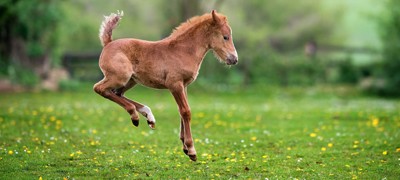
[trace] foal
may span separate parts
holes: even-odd
[[[181,118],[180,129],[180,138],[183,144],[183,150],[185,154],[189,156],[191,160],[196,161],[196,152],[194,146],[190,128],[191,114],[189,105],[187,99],[187,94],[186,87],[196,79],[202,61],[206,53],[211,49],[219,60],[229,65],[237,64],[238,60],[238,56],[232,40],[231,29],[227,22],[227,18],[214,10],[201,16],[194,17],[177,27],[170,36],[162,40],[154,42],[129,38],[120,39],[112,41],[111,37],[113,29],[115,28],[123,15],[123,13],[112,14],[106,17],[101,26],[99,35],[103,48],[99,61],[99,65],[104,75],[103,79],[94,85],[94,91],[104,97],[120,105],[130,114],[133,125],[138,126],[139,122],[138,112],[147,118],[148,125],[153,129],[155,128],[155,119],[149,107],[129,99],[124,96],[124,92],[138,84],[158,89],[168,89],[172,94],[178,106]]]

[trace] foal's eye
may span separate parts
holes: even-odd
[[[224,37],[223,35],[224,40],[229,40],[229,36],[225,35]]]

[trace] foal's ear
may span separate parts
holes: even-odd
[[[217,24],[220,24],[221,22],[221,20],[216,13],[217,13],[216,10],[212,10],[211,14],[212,14],[213,21]]]

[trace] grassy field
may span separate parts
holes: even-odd
[[[189,88],[189,95],[193,117],[192,128],[198,158],[198,162],[192,162],[181,151],[181,143],[179,139],[179,115],[173,99],[169,92],[137,88],[126,95],[151,107],[157,120],[156,130],[150,130],[143,117],[138,128],[132,126],[128,114],[117,105],[93,93],[90,87],[84,86],[81,91],[75,92],[6,93],[0,94],[0,179],[117,179],[298,179],[399,179],[400,173],[400,100],[365,97],[342,88],[305,88],[250,90],[235,92],[205,92],[197,88]]]

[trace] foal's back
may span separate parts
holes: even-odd
[[[110,71],[115,72],[115,76],[121,76],[119,78],[125,81],[133,80],[137,83],[150,87],[160,89],[167,88],[165,84],[168,72],[172,72],[178,70],[171,61],[174,55],[171,55],[167,49],[169,48],[167,41],[149,41],[130,38],[125,38],[112,41],[104,47],[99,60],[101,69],[105,69],[104,73],[110,73]]]

